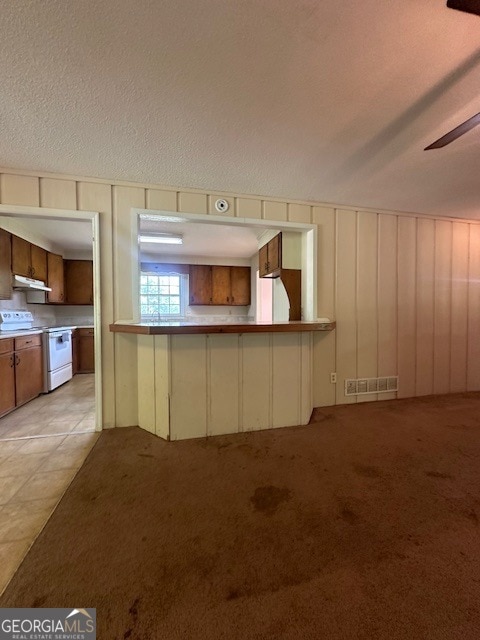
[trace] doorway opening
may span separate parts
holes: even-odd
[[[100,298],[98,212],[56,210],[2,205],[0,209],[0,228],[12,237],[12,276],[19,275],[14,284],[23,287],[22,278],[40,279],[40,271],[49,291],[14,288],[9,299],[0,299],[0,312],[25,312],[24,322],[16,332],[14,324],[5,324],[6,330],[0,331],[0,348],[13,363],[13,400],[3,399],[3,405],[0,409],[0,441],[7,441],[35,439],[87,434],[102,430]],[[21,264],[21,250],[32,262],[27,268]],[[47,274],[37,266],[46,260]],[[41,370],[41,383],[37,376]]]

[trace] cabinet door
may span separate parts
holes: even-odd
[[[190,265],[189,288],[189,299],[190,305],[208,305],[212,303],[212,270],[211,266],[205,265]]]
[[[259,249],[259,277],[265,277],[269,273],[268,268],[268,243]]]
[[[227,266],[212,266],[212,304],[217,305],[227,305],[231,304],[231,268]]]
[[[53,290],[46,295],[49,303],[60,303],[64,302],[64,279],[63,256],[47,252],[48,279],[47,277],[48,286]]]
[[[43,389],[43,369],[42,350],[41,346],[34,346],[34,347],[15,352],[15,375],[16,405],[18,406],[25,403],[39,395]]]
[[[0,416],[1,416],[15,408],[15,381],[14,358],[13,352],[6,354],[1,354],[0,357]]]
[[[78,371],[78,344],[79,340],[77,336],[77,330],[73,330],[72,333],[72,375],[75,375]]]
[[[33,244],[31,246],[31,271],[32,277],[38,280],[45,282],[47,281],[47,251],[44,249]]]
[[[12,296],[12,284],[11,261],[11,234],[0,228],[0,299],[10,299]]]
[[[89,305],[93,304],[93,262],[86,260],[64,260],[65,274],[65,291],[67,304],[78,304]]]
[[[94,358],[94,329],[80,329],[78,332],[78,373],[89,373],[94,372],[95,367]]]
[[[251,271],[250,267],[230,267],[231,273],[231,304],[236,305],[251,305]]]
[[[30,243],[22,238],[12,235],[12,270],[13,274],[27,277],[31,277],[31,256]]]
[[[281,269],[282,265],[282,234],[278,233],[268,244],[268,273],[272,273]]]

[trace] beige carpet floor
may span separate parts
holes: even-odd
[[[105,431],[0,600],[0,607],[97,607],[98,639],[233,640],[259,639],[472,640],[480,637],[480,393],[339,407],[314,412],[314,423],[308,426],[168,444],[136,428]]]

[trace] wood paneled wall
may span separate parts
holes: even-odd
[[[480,389],[480,224],[474,221],[456,221],[403,214],[377,213],[302,202],[290,202],[224,193],[210,193],[187,189],[182,191],[154,186],[2,169],[0,173],[0,203],[5,204],[100,211],[103,402],[105,427],[138,424],[137,387],[137,337],[109,333],[108,326],[112,321],[133,319],[133,301],[136,291],[132,266],[136,260],[131,213],[132,206],[215,215],[214,200],[220,196],[229,199],[231,215],[269,220],[313,223],[318,225],[318,315],[337,319],[337,331],[313,337],[314,405],[321,406],[357,401],[344,395],[344,378],[398,374],[400,379],[399,397]],[[330,384],[330,371],[337,373],[337,385]],[[378,396],[362,396],[359,401],[375,400]],[[377,399],[386,399],[397,394],[379,394]]]
[[[480,362],[479,356],[480,332],[479,316],[480,284],[479,274],[480,228],[478,223],[404,215],[380,214],[337,209],[333,213],[336,229],[336,259],[334,280],[337,324],[336,339],[337,403],[348,403],[372,400],[479,390]],[[354,397],[344,397],[344,378],[376,377],[385,375],[399,375],[399,394],[383,394]]]

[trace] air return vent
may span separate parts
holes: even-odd
[[[357,395],[361,395],[375,393],[393,392],[398,391],[398,376],[385,376],[387,377],[372,378],[350,379],[345,379],[345,396]]]

